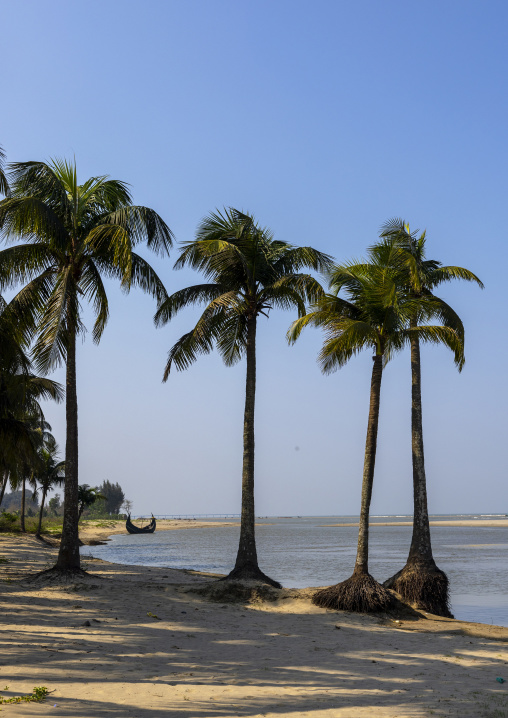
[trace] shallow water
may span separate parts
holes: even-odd
[[[296,518],[268,518],[257,521],[258,556],[261,569],[287,587],[325,586],[343,580],[351,574],[356,554],[357,527],[329,527],[325,524],[356,522],[358,517],[300,517]],[[498,527],[432,527],[433,552],[436,562],[447,574],[450,580],[453,612],[456,618],[508,626],[508,528]],[[83,555],[91,555],[117,563],[190,569],[227,574],[234,564],[240,530],[236,526],[156,532],[150,535],[114,535],[106,546],[83,547]],[[372,529],[370,535],[370,571],[377,580],[384,581],[404,565],[411,537],[411,526],[379,526]],[[411,520],[409,516],[387,517],[373,517],[373,522]],[[477,516],[432,516],[439,520],[481,518]]]

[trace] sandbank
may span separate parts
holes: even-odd
[[[508,519],[487,519],[471,520],[467,520],[438,520],[430,521],[430,526],[441,527],[491,527],[508,528]],[[401,521],[399,522],[374,522],[369,524],[370,527],[393,526],[413,526],[413,521]],[[358,522],[354,523],[343,523],[323,524],[322,527],[358,527]]]
[[[96,559],[83,561],[90,574],[85,579],[58,586],[28,577],[54,563],[57,548],[42,544],[33,537],[0,534],[0,577],[2,608],[0,623],[1,679],[0,692],[5,697],[30,692],[34,686],[46,686],[51,692],[45,702],[3,706],[6,715],[29,717],[46,715],[79,718],[125,717],[142,718],[210,718],[218,716],[344,718],[413,718],[425,716],[479,718],[508,715],[508,685],[496,681],[497,676],[508,680],[508,628],[440,619],[423,615],[417,619],[350,614],[319,609],[310,603],[310,590],[283,590],[276,602],[212,603],[193,591],[208,584],[212,579],[175,570],[111,564]]]
[[[93,520],[80,522],[79,536],[84,545],[96,544],[107,540],[109,536],[117,534],[126,534],[125,520],[109,520]],[[237,526],[240,524],[236,521],[205,521],[189,519],[181,519],[161,520],[157,519],[157,531],[176,530],[195,528],[214,528],[228,526]],[[141,521],[133,521],[137,525],[142,526],[149,522],[149,517],[145,522]]]

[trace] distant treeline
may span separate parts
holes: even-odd
[[[90,507],[84,510],[83,517],[93,518],[120,514],[122,506],[125,501],[125,494],[119,483],[115,483],[105,480],[101,485],[97,487],[99,494],[105,498],[98,501]],[[4,495],[0,509],[9,512],[21,511],[22,493],[20,489]],[[57,492],[48,502],[44,510],[44,516],[56,516],[63,515],[64,508],[61,495]],[[26,488],[25,497],[26,514],[31,517],[38,512],[40,507],[38,493]]]

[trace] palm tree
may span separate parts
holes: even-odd
[[[79,507],[78,522],[81,517],[84,510],[86,508],[93,505],[97,500],[105,500],[106,497],[100,493],[99,489],[95,487],[90,487],[87,483],[79,486],[78,492],[79,500]]]
[[[20,531],[26,532],[25,522],[26,508],[26,487],[27,481],[32,490],[32,499],[36,501],[37,488],[36,474],[42,469],[42,460],[41,451],[50,436],[51,427],[44,419],[42,411],[37,404],[37,410],[32,414],[25,417],[24,422],[26,427],[29,432],[32,451],[20,456],[15,466],[11,471],[10,478],[11,486],[18,489],[20,484],[21,486]]]
[[[51,399],[60,402],[63,398],[63,389],[58,383],[34,374],[30,361],[24,350],[24,343],[16,321],[15,299],[8,304],[0,297],[0,471],[4,478],[1,496],[9,479],[12,486],[17,483],[22,475],[36,464],[40,433],[40,427],[44,425],[44,417],[39,401]]]
[[[44,506],[48,491],[59,485],[63,484],[65,480],[65,461],[58,461],[59,455],[59,448],[53,435],[48,434],[40,451],[40,466],[35,477],[39,484],[42,491],[38,525],[36,536],[40,538],[42,527],[42,521]]]
[[[315,593],[313,599],[314,604],[327,608],[364,612],[384,610],[392,603],[392,595],[370,575],[368,567],[369,516],[376,455],[381,386],[383,368],[395,352],[400,350],[412,331],[418,331],[426,341],[436,341],[435,335],[446,334],[448,343],[459,351],[459,341],[453,330],[427,326],[409,329],[409,318],[414,310],[414,300],[400,292],[391,259],[392,251],[388,246],[385,253],[372,258],[371,262],[345,264],[334,268],[329,275],[331,292],[318,301],[307,315],[294,322],[288,333],[290,344],[296,340],[305,326],[312,325],[325,330],[325,341],[318,360],[324,373],[330,373],[345,365],[351,358],[365,349],[372,349],[373,357],[368,424],[365,448],[357,554],[354,571],[349,579]],[[427,318],[433,315],[435,308],[430,301],[418,300],[421,315]],[[345,291],[347,300],[337,296],[341,290]]]
[[[125,183],[102,176],[92,178],[78,185],[76,165],[59,159],[48,163],[30,162],[11,164],[11,196],[0,203],[0,227],[8,239],[22,239],[26,243],[5,249],[0,254],[0,287],[29,282],[18,295],[18,305],[22,307],[25,326],[36,331],[37,338],[34,348],[34,357],[40,369],[46,371],[61,363],[66,365],[66,472],[64,521],[56,571],[80,572],[78,528],[78,442],[76,376],[76,338],[85,331],[81,318],[81,299],[91,301],[96,318],[92,334],[94,341],[99,342],[108,319],[108,301],[102,277],[119,279],[124,292],[138,285],[160,301],[167,296],[163,284],[148,263],[132,250],[145,239],[148,248],[162,255],[168,253],[172,243],[172,232],[154,210],[132,205],[130,194]]]
[[[258,580],[279,587],[278,583],[259,570],[255,539],[254,479],[254,425],[256,374],[256,343],[257,319],[260,314],[267,316],[271,308],[296,309],[301,316],[305,313],[305,301],[315,301],[323,293],[319,283],[308,274],[299,273],[302,267],[322,271],[330,265],[330,258],[310,247],[298,247],[274,239],[269,229],[259,227],[252,215],[231,208],[212,213],[200,223],[195,241],[186,243],[174,268],[181,268],[187,265],[202,272],[208,282],[177,291],[161,305],[155,317],[156,325],[168,323],[182,308],[205,302],[205,308],[195,327],[183,336],[170,350],[163,380],[167,380],[173,363],[179,371],[185,369],[201,354],[209,353],[215,344],[227,367],[246,357],[246,391],[244,419],[241,521],[239,546],[235,566],[226,578]]]
[[[421,390],[420,336],[415,332],[410,337],[412,389],[411,425],[414,511],[412,539],[406,566],[384,583],[385,587],[393,588],[406,600],[419,608],[435,614],[450,617],[449,600],[449,584],[447,576],[435,563],[432,552],[428,507],[424,455]],[[396,264],[400,283],[411,298],[417,300],[422,297],[431,298],[436,307],[436,311],[444,325],[453,328],[463,343],[464,332],[461,320],[448,304],[433,294],[435,288],[442,283],[458,279],[473,281],[483,288],[482,282],[469,270],[456,266],[442,266],[439,261],[426,259],[425,253],[426,233],[411,232],[409,227],[402,219],[392,219],[383,226],[381,236],[386,244],[391,245],[396,251]],[[410,327],[417,327],[419,318],[415,301],[415,311],[410,320]],[[382,245],[372,248],[372,252],[385,251]],[[463,355],[457,363],[458,369],[462,369],[464,361]]]

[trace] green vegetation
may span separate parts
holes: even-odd
[[[0,704],[18,703],[27,702],[40,702],[44,700],[47,696],[49,692],[47,688],[43,686],[34,687],[32,693],[30,694],[19,696],[15,696],[11,698],[5,698],[0,695]],[[8,691],[8,685],[3,689]]]
[[[50,435],[40,450],[39,457],[40,458],[38,470],[35,474],[35,478],[40,484],[42,493],[38,527],[36,532],[39,537],[42,530],[42,520],[45,500],[48,491],[56,486],[64,483],[65,479],[65,462],[58,460],[58,446],[53,436]]]
[[[0,516],[0,532],[13,533],[26,533],[38,535],[38,536],[46,534],[57,536],[61,536],[63,521],[63,516],[55,517],[47,517],[43,519],[39,530],[39,518],[35,516],[25,518],[24,529],[22,527],[20,514],[11,512],[1,511]]]
[[[104,501],[105,497],[99,492],[99,489],[90,487],[88,484],[83,484],[78,487],[78,523],[81,518],[84,509],[93,506],[98,501]]]

